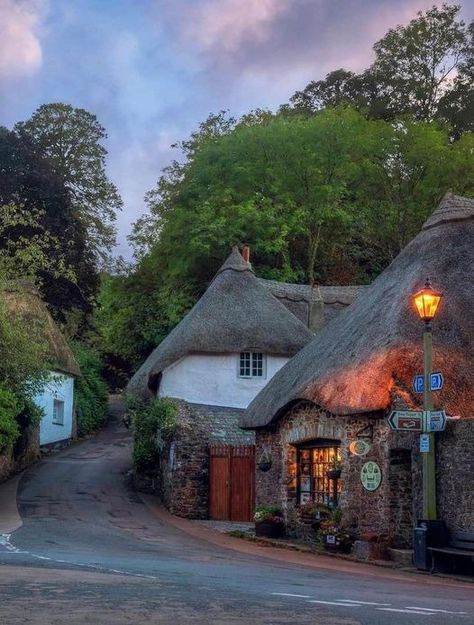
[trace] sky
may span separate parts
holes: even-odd
[[[117,220],[118,238],[117,252],[129,259],[131,254],[126,238],[134,221],[145,212],[144,194],[154,186],[163,167],[179,154],[170,145],[187,137],[210,113],[227,108],[235,117],[257,107],[275,109],[310,81],[322,78],[330,71],[342,67],[356,71],[363,69],[372,61],[372,46],[389,28],[409,21],[417,12],[433,5],[436,0],[0,0],[0,125],[11,127],[18,121],[28,119],[39,105],[50,102],[64,102],[93,112],[107,131],[107,172],[122,194],[124,207]],[[464,18],[473,18],[474,0],[464,0]]]

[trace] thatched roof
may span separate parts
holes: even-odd
[[[445,293],[437,316],[433,323],[434,370],[443,372],[445,381],[443,390],[434,394],[435,404],[453,414],[471,418],[474,401],[474,288],[474,200],[448,193],[417,235],[391,264],[355,302],[330,323],[298,354],[278,372],[248,407],[241,425],[248,428],[265,427],[278,418],[291,405],[300,400],[309,400],[333,413],[346,415],[385,410],[391,405],[393,393],[397,389],[414,405],[420,405],[422,398],[411,391],[412,376],[423,371],[422,344],[422,323],[414,310],[411,295],[422,287],[426,277],[430,276],[434,287]]]
[[[311,307],[311,303],[321,299],[323,304],[322,313],[321,326],[325,325],[339,314],[340,311],[350,305],[367,287],[363,286],[321,286],[313,287],[309,285],[286,283],[270,280],[260,279],[260,282],[283,304],[306,325],[310,326]]]
[[[8,311],[13,315],[18,315],[27,321],[33,321],[32,327],[43,333],[43,339],[47,344],[51,367],[54,371],[76,376],[80,376],[80,369],[71,350],[62,334],[50,314],[45,304],[35,289],[29,288],[7,289],[1,293]]]
[[[132,378],[127,388],[128,392],[144,395],[158,388],[160,377],[163,370],[186,355],[194,353],[230,353],[246,351],[257,351],[272,354],[292,356],[311,340],[312,334],[304,324],[300,321],[264,287],[255,276],[250,264],[246,262],[235,247],[214,278],[207,290],[191,310],[156,349],[152,353]]]

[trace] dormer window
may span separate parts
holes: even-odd
[[[265,370],[265,361],[263,353],[251,352],[240,352],[239,373],[239,377],[244,378],[264,378],[266,373]]]

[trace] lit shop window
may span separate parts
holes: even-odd
[[[339,445],[333,442],[325,444],[319,443],[320,446],[310,446],[297,449],[298,487],[298,503],[302,504],[310,502],[321,503],[331,506],[337,505],[341,489],[340,470],[341,454]]]

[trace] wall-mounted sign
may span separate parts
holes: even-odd
[[[381,470],[379,466],[376,462],[370,461],[365,463],[362,467],[361,472],[361,482],[364,488],[368,491],[375,491],[380,485],[382,481],[382,474]]]
[[[366,441],[362,439],[358,439],[351,442],[349,446],[349,450],[351,454],[358,456],[365,456],[371,449],[371,444]]]
[[[429,434],[422,434],[420,435],[419,448],[421,453],[428,453],[430,450],[430,438]]]

